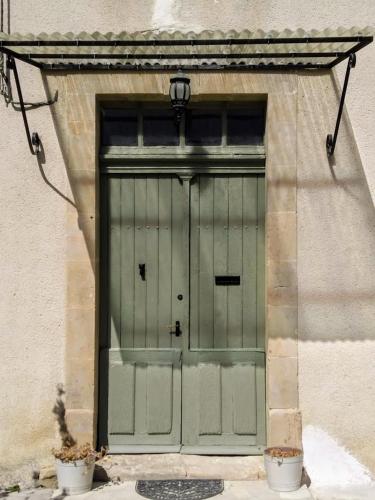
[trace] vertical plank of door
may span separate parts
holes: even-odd
[[[145,232],[146,220],[147,178],[136,177],[135,182],[135,210],[134,219],[135,229],[134,240],[135,262],[134,271],[135,275],[134,298],[136,306],[134,310],[134,347],[140,348],[146,346],[146,282],[141,279],[138,267],[139,264],[146,264],[146,280],[147,278],[146,247],[146,237]]]
[[[213,224],[214,238],[214,246],[211,253],[211,259],[213,259],[214,265],[211,281],[213,283],[216,275],[226,275],[228,271],[228,207],[228,196],[229,178],[225,176],[211,177],[211,182],[214,186],[214,220]],[[228,317],[228,287],[224,286],[214,286],[214,342],[207,346],[214,348],[227,348],[227,333],[228,329],[227,325]]]
[[[159,199],[159,181],[158,177],[148,177],[146,181],[146,190],[147,194],[146,203],[146,226],[145,230],[146,238],[146,327],[146,348],[157,347],[158,304],[158,293],[159,289],[158,282],[158,266],[159,262],[158,231],[157,229],[159,216],[159,209],[158,205]]]
[[[187,302],[177,300],[177,295],[181,293],[185,296],[185,281],[187,278],[184,271],[185,267],[185,257],[188,250],[184,244],[185,239],[184,234],[185,227],[188,222],[186,219],[184,194],[182,182],[177,178],[172,178],[172,185],[172,251],[172,319],[171,323],[174,329],[176,320],[181,322],[183,334],[186,338],[187,331],[185,331],[184,318],[184,312]],[[171,335],[171,346],[175,348],[181,348],[181,338]]]
[[[214,270],[213,262],[214,242],[214,229],[213,225],[214,207],[214,196],[213,181],[211,177],[205,176],[200,176],[199,181],[200,205],[200,214],[199,227],[200,231],[199,258],[199,348],[212,348],[214,344],[214,304],[213,300]]]
[[[172,215],[172,180],[170,177],[166,178],[161,177],[159,180],[159,220],[158,222],[159,228],[158,232],[159,236],[159,253],[158,257],[159,273],[159,289],[158,293],[159,301],[158,345],[158,347],[170,347],[171,343],[171,336],[167,325],[172,323],[171,307],[172,293],[172,263],[171,248],[172,242],[171,237],[172,233],[171,229]]]
[[[121,329],[121,348],[132,348],[134,344],[134,270],[135,266],[134,253],[134,177],[125,177],[117,181],[121,186],[121,274],[121,311],[123,311]]]
[[[200,327],[199,318],[199,302],[200,298],[199,287],[199,267],[200,229],[199,225],[200,211],[200,177],[198,175],[191,183],[190,223],[190,348],[199,348],[199,331]]]
[[[256,328],[257,332],[256,341],[256,346],[259,347],[264,348],[265,344],[265,225],[265,181],[264,176],[257,176],[257,222],[258,226],[257,235],[257,323]]]
[[[113,177],[108,181],[109,189],[109,232],[110,236],[109,249],[110,273],[109,300],[110,308],[109,307],[110,319],[110,346],[113,348],[120,347],[121,343],[121,275],[120,270],[121,262],[120,258],[121,254],[121,222],[120,218],[121,200],[121,186],[117,179]]]
[[[242,301],[244,305],[242,312],[243,320],[243,347],[248,348],[257,347],[257,342],[256,338],[257,332],[257,225],[258,221],[257,214],[257,178],[252,176],[245,176],[243,180],[243,270],[242,289],[243,297]]]
[[[242,246],[243,208],[242,204],[243,196],[243,178],[238,176],[233,176],[229,178],[228,189],[228,275],[240,275],[241,282],[243,278],[242,265]],[[227,329],[228,335],[227,342],[227,346],[233,348],[241,348],[243,344],[242,331],[242,281],[240,286],[228,286],[228,310]]]

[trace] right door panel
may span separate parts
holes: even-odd
[[[189,349],[183,355],[183,452],[223,453],[256,453],[265,442],[265,384],[264,349],[264,177],[256,175],[217,176],[201,175],[192,180],[191,187],[190,240],[191,300]]]

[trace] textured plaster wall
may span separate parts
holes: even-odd
[[[2,456],[1,465],[10,466],[26,458],[37,459],[47,454],[55,441],[55,431],[51,412],[54,402],[56,384],[65,381],[62,366],[64,351],[65,322],[64,317],[65,289],[65,232],[63,223],[66,203],[47,182],[64,192],[68,190],[64,166],[49,110],[30,111],[32,130],[44,129],[43,140],[48,156],[45,165],[39,166],[28,150],[21,115],[1,100],[0,111],[1,132],[0,151],[0,200],[1,207],[0,230],[0,339],[0,447]],[[25,91],[25,101],[37,101],[46,99],[40,75],[23,72],[22,79],[29,76]]]
[[[357,457],[375,470],[373,449],[375,445],[373,400],[375,339],[374,328],[375,269],[374,240],[375,212],[370,192],[375,193],[375,85],[375,44],[359,53],[357,66],[352,72],[347,99],[347,119],[340,133],[335,166],[329,165],[324,152],[325,135],[333,129],[340,91],[335,95],[333,81],[328,77],[300,78],[298,93],[298,149],[297,153],[298,191],[299,386],[299,401],[304,423],[319,426],[350,448]],[[55,385],[65,380],[64,365],[65,332],[69,331],[65,316],[67,286],[66,261],[66,197],[72,197],[50,110],[46,107],[28,112],[32,129],[40,132],[46,156],[44,165],[39,166],[28,150],[20,113],[0,102],[0,173],[1,232],[0,251],[0,357],[0,451],[7,450],[6,463],[15,464],[47,456],[56,436],[51,411],[55,397]],[[139,1],[107,0],[33,1],[31,13],[29,0],[10,0],[10,32],[20,32],[157,30],[160,26],[164,29],[198,30],[205,29],[303,29],[375,24],[375,2],[371,0],[299,1],[281,0],[204,0],[145,0]],[[37,101],[46,99],[41,77],[36,69],[19,67],[26,101]],[[339,85],[343,75],[343,67],[337,74]],[[8,12],[4,1],[6,31]]]
[[[319,426],[345,446],[374,471],[375,417],[374,407],[375,393],[373,382],[375,375],[375,261],[375,211],[347,115],[344,120],[335,161],[329,163],[320,144],[320,131],[325,129],[334,117],[332,103],[335,99],[335,91],[330,74],[312,77],[300,76],[299,84],[298,148],[297,152],[298,174],[298,245],[299,317],[299,369],[300,403],[304,425]]]

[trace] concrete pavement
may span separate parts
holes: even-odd
[[[214,498],[226,500],[375,500],[375,483],[367,486],[359,486],[347,488],[317,488],[304,486],[297,491],[286,493],[278,493],[273,491],[268,488],[266,481],[225,481],[225,487],[223,493]],[[135,490],[136,481],[126,481],[119,484],[94,484],[93,490],[83,495],[78,495],[74,497],[77,500],[140,500],[144,498],[137,494]],[[53,490],[42,488],[25,491],[18,493],[0,493],[0,498],[5,498],[11,500],[62,500],[67,497],[63,495],[57,490]]]
[[[269,489],[265,481],[225,481],[224,493],[212,498],[231,500],[312,500],[313,498],[305,486],[296,492],[286,493],[277,493]],[[141,500],[143,497],[137,494],[135,490],[136,481],[127,481],[121,484],[99,485],[95,485],[93,490],[85,494],[72,497],[78,500]],[[62,500],[67,497],[63,495],[58,491],[43,489],[38,489],[17,493],[9,494],[6,498],[10,500]]]

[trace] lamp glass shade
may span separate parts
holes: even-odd
[[[173,76],[170,80],[170,88],[169,93],[172,104],[177,101],[181,104],[188,102],[190,97],[190,79],[180,71],[179,71],[177,75]]]
[[[171,83],[169,91],[169,95],[170,95],[171,102],[175,101],[176,97],[175,88],[176,90],[176,85],[173,83]]]
[[[180,121],[182,116],[189,101],[190,97],[190,78],[183,74],[181,70],[179,70],[177,75],[173,76],[170,80],[170,88],[169,92],[170,96],[171,104],[176,114],[177,121]]]

